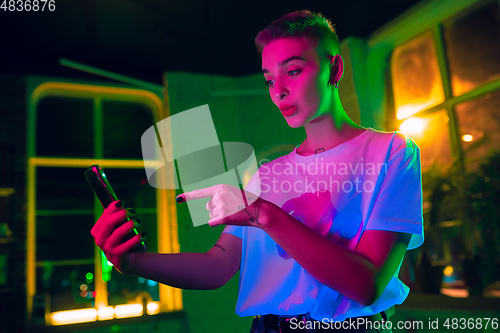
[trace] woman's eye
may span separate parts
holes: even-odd
[[[292,77],[297,75],[302,71],[298,69],[296,70],[291,70],[287,72],[287,75]],[[272,79],[268,80],[266,80],[265,84],[271,87],[274,85],[274,80]]]

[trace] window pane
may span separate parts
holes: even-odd
[[[145,242],[148,252],[158,252],[157,235],[156,194],[156,189],[152,188],[147,182],[144,169],[124,169],[106,168],[105,172],[117,196],[124,201],[126,206],[136,208],[137,212],[136,217],[142,221],[141,225],[137,228],[139,233],[144,231],[148,234]],[[111,278],[108,282],[108,290],[110,294],[108,301],[109,305],[123,304],[135,300],[139,293],[144,292],[148,293],[154,301],[159,301],[159,288],[158,283],[134,276],[123,275],[113,270],[111,274]]]
[[[420,111],[431,107],[443,102],[444,98],[441,76],[437,61],[433,37],[432,33],[429,31],[410,41],[405,44],[398,46],[394,51],[391,60],[391,68],[394,99],[396,110],[396,115],[398,119],[404,119]]]
[[[82,214],[81,210],[87,210],[89,214],[93,215],[94,197],[93,191],[86,180],[84,174],[85,168],[49,168],[39,167],[36,174],[37,184],[37,211],[46,210],[79,210],[78,214]]]
[[[136,276],[122,275],[114,269],[111,274],[111,278],[108,282],[108,290],[109,294],[108,303],[110,305],[124,304],[135,300],[139,293],[147,293],[151,296],[153,301],[159,301],[159,287],[158,283]],[[147,231],[147,237],[145,241],[148,252],[152,252],[154,253],[158,251],[157,242],[157,231],[156,214],[148,214],[138,211],[137,216],[142,221],[141,225],[138,229],[138,232]]]
[[[40,156],[71,157],[93,157],[94,152],[93,141],[94,132],[93,129],[93,102],[90,100],[66,98],[54,97],[47,97],[40,100],[37,109],[37,113],[36,154]]]
[[[492,150],[496,150],[500,149],[500,90],[487,94],[477,99],[456,105],[456,110],[461,138],[462,147],[465,153],[466,161],[468,170],[473,170],[477,168],[481,160]]]
[[[500,77],[500,13],[497,2],[493,2],[461,17],[451,19],[443,23],[443,29],[451,80],[452,89],[454,96],[458,96],[471,90],[480,85]]]
[[[83,265],[56,266],[48,265],[37,268],[37,294],[43,294],[45,293],[50,294],[50,312],[95,307],[95,300],[93,292],[95,290],[94,283],[94,264],[81,264]],[[87,279],[88,273],[92,273],[92,279]]]
[[[152,113],[142,105],[133,103],[109,101],[103,101],[103,124],[104,158],[119,158],[142,159],[141,141],[141,137],[144,132],[154,124]]]
[[[147,183],[146,177],[144,169],[123,169],[105,168],[105,173],[118,198],[124,201],[126,207],[135,208],[137,212],[136,217],[142,221],[141,225],[138,229],[139,233],[144,231],[148,234],[145,243],[149,252],[158,252],[157,239],[156,199],[156,190]]]
[[[145,208],[156,209],[156,190],[148,184],[146,174],[144,169],[127,169],[103,168],[104,171],[115,193],[119,199],[124,201],[127,207],[133,207],[138,209]]]
[[[147,299],[151,301],[159,301],[159,285],[156,281],[150,280],[136,276],[124,275],[113,269],[111,278],[108,282],[108,290],[109,294],[108,301],[108,305],[112,306],[129,303],[141,303],[141,296],[146,296]],[[147,295],[148,295],[152,298],[150,300]]]
[[[424,172],[433,164],[437,164],[440,166],[448,166],[451,162],[451,147],[449,139],[449,119],[445,109],[428,115],[417,117],[412,117],[405,120],[400,126],[400,131],[410,136],[416,142],[420,149],[421,155],[421,161],[422,171]]]
[[[36,255],[37,261],[47,261],[70,260],[94,258],[94,240],[89,232],[95,223],[93,216],[67,215],[60,216],[41,216],[37,217],[36,238]]]

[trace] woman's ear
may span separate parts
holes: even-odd
[[[338,83],[342,78],[344,70],[344,65],[342,57],[338,54],[331,59],[331,67],[330,84],[336,86]]]

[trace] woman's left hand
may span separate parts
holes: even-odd
[[[208,222],[210,226],[225,225],[252,226],[262,228],[267,219],[266,207],[269,202],[260,198],[253,194],[230,185],[224,184],[220,184],[211,187],[184,193],[178,196],[177,199],[182,198],[181,202],[205,198],[211,198],[207,203],[206,207],[209,212],[210,219]]]

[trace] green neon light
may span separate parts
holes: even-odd
[[[102,251],[100,251],[101,255],[102,271],[102,279],[105,283],[106,282],[110,281],[111,277],[111,273],[112,269],[113,266],[109,264],[107,259]]]

